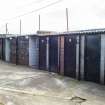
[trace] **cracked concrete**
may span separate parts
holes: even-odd
[[[22,66],[18,66],[11,64],[5,63],[1,61],[0,62],[0,105],[105,105],[105,86],[89,82],[84,81],[80,81],[76,80],[66,77],[61,76],[53,73],[52,74],[45,71],[37,70],[32,69],[27,67]]]

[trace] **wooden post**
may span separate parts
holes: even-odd
[[[69,28],[68,23],[68,8],[66,8],[66,18],[67,30],[68,33],[69,29],[68,26]]]
[[[39,16],[39,32],[40,30],[40,14]]]
[[[8,24],[6,22],[6,34],[8,34]]]
[[[21,34],[21,19],[20,21],[20,36]]]

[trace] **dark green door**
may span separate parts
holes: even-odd
[[[85,45],[85,80],[89,81],[98,82],[99,82],[100,78],[100,49],[101,45],[99,44],[101,44],[100,37],[99,35],[88,35],[86,36]]]

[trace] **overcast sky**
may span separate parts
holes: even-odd
[[[24,33],[30,34],[35,33],[38,29],[38,16],[40,13],[41,17],[41,30],[59,31],[61,32],[66,31],[66,17],[65,8],[68,8],[69,12],[69,31],[76,30],[90,29],[99,28],[105,28],[105,0],[0,0],[0,33],[5,33],[5,23],[8,23],[8,29],[9,33],[19,33],[19,21],[21,18],[22,22],[22,34],[26,34]],[[38,9],[56,1],[60,1],[60,2],[56,4],[31,14],[16,18],[16,19],[11,19],[12,17],[18,16],[31,11]],[[10,18],[11,20],[9,20]]]

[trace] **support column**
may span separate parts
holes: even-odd
[[[60,74],[63,75],[64,75],[64,36],[61,36],[60,41]]]
[[[103,84],[104,84],[105,76],[105,36],[103,35],[101,35],[101,51],[100,64],[100,83]]]
[[[85,49],[85,36],[83,36],[85,35],[81,36],[81,47],[80,60],[80,72],[81,80],[84,80],[84,61]]]
[[[60,36],[58,36],[58,67],[56,68],[58,68],[57,72],[60,73]]]
[[[49,37],[47,37],[46,50],[46,65],[48,72],[49,70]]]
[[[79,36],[77,36],[77,37],[76,50],[76,79],[79,79]]]

